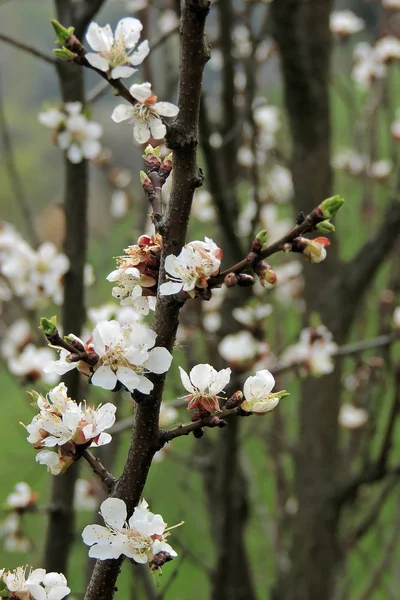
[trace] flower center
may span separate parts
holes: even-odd
[[[125,48],[125,43],[124,36],[120,36],[122,37],[112,46],[111,50],[104,52],[100,53],[100,55],[107,59],[109,63],[111,68],[126,64],[128,61],[128,57]]]

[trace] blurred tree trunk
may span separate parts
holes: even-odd
[[[332,0],[280,0],[271,4],[274,34],[280,50],[286,102],[292,138],[292,169],[295,192],[295,210],[307,213],[325,198],[331,195],[332,175],[330,160],[331,133],[330,124],[329,89],[331,37],[329,29],[329,17],[332,7]],[[340,380],[340,370],[336,369],[335,373],[320,379],[307,378],[302,382],[299,406],[299,442],[295,460],[298,510],[294,523],[291,557],[292,565],[289,586],[280,585],[275,597],[293,600],[328,600],[331,596],[334,571],[338,559],[337,538],[337,514],[327,499],[332,483],[336,478],[338,451],[338,419]],[[318,312],[324,324],[333,331],[335,338],[340,342],[344,332],[334,326],[332,316],[337,309],[337,299],[326,291],[339,268],[336,238],[329,250],[329,258],[320,265],[305,265],[306,321],[312,312]],[[324,286],[319,285],[323,277]]]

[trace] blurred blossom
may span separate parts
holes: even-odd
[[[233,45],[232,54],[235,59],[241,59],[249,57],[252,51],[252,46],[249,29],[243,24],[239,24],[233,27],[232,34],[232,39]]]
[[[97,509],[99,505],[99,494],[102,490],[99,486],[97,481],[89,481],[82,478],[77,479],[74,494],[74,508],[77,510],[89,511],[93,511]]]
[[[214,132],[210,135],[209,139],[209,142],[212,147],[215,148],[220,148],[223,142],[223,139],[220,133],[216,132]]]
[[[374,80],[382,78],[386,76],[386,65],[379,61],[374,48],[367,42],[363,42],[355,45],[353,57],[355,63],[352,72],[352,77],[357,86],[364,91],[368,90]]]
[[[351,35],[359,32],[363,30],[365,26],[365,24],[363,20],[355,15],[354,13],[348,10],[341,11],[334,11],[330,16],[330,29],[333,34],[340,38],[345,38]]]
[[[169,406],[168,403],[162,402],[160,407],[159,424],[160,428],[165,428],[172,424],[178,419],[179,413],[177,409],[172,406]]]
[[[111,216],[115,219],[120,219],[126,216],[129,206],[129,198],[127,194],[124,190],[115,190],[112,194],[111,198],[110,211]]]
[[[223,338],[218,347],[219,353],[224,360],[233,365],[241,365],[250,361],[258,357],[260,349],[259,347],[259,343],[249,331],[241,331],[235,334],[231,334]]]
[[[342,170],[346,170],[352,175],[360,175],[364,171],[367,160],[366,157],[361,155],[352,149],[343,149],[337,152],[332,160],[332,166],[337,169]]]
[[[286,203],[290,201],[294,194],[293,184],[291,170],[279,164],[273,166],[267,175],[267,182],[268,190],[275,202],[280,203]]]
[[[291,219],[279,217],[279,212],[276,206],[272,204],[264,204],[260,210],[260,222],[263,229],[267,229],[268,233],[268,243],[272,243],[284,236],[292,227],[292,223]]]
[[[396,10],[400,9],[400,0],[382,0],[382,6],[387,9]]]
[[[253,306],[249,305],[248,306],[235,308],[232,313],[234,317],[237,321],[243,325],[247,326],[252,327],[256,325],[260,325],[263,319],[271,314],[273,310],[272,304],[258,304]]]
[[[26,319],[20,318],[15,321],[10,327],[8,327],[1,343],[1,354],[5,359],[9,359],[18,355],[31,340],[32,336],[30,323]]]
[[[370,164],[367,170],[367,175],[373,179],[380,180],[385,179],[389,176],[392,171],[393,167],[392,161],[385,159],[381,159],[383,160],[376,161]]]
[[[211,194],[205,189],[196,190],[194,197],[192,210],[191,214],[201,222],[207,222],[212,221],[216,218],[216,214],[214,206],[213,206]]]
[[[368,412],[361,408],[356,407],[349,403],[345,403],[341,405],[338,419],[341,426],[348,429],[358,429],[364,426],[368,420]]]
[[[207,66],[211,69],[216,72],[221,71],[223,64],[223,56],[221,51],[217,48],[212,48],[211,51],[211,57],[207,64]]]
[[[55,359],[55,355],[53,350],[47,347],[40,348],[31,343],[25,346],[21,353],[10,358],[7,364],[10,371],[13,375],[30,382],[34,382],[41,380],[48,384],[55,384],[60,376],[54,372],[50,373],[45,370]]]
[[[32,491],[31,487],[25,482],[20,482],[15,485],[14,489],[7,497],[5,501],[6,507],[13,510],[22,509],[26,509],[33,506],[37,500],[38,494]]]
[[[23,533],[21,529],[21,516],[16,512],[11,512],[0,525],[0,536],[3,540],[3,547],[5,552],[14,553],[26,553],[32,549],[32,543]]]
[[[392,320],[393,325],[396,329],[400,329],[400,306],[396,307],[393,313]]]
[[[45,126],[52,129],[54,133],[54,138],[59,148],[66,151],[67,158],[74,164],[80,163],[84,159],[90,160],[95,158],[101,153],[101,146],[99,139],[103,133],[103,129],[101,125],[93,121],[89,121],[82,111],[84,106],[79,102],[65,103],[62,110],[50,108],[38,114],[38,121]]]
[[[303,329],[301,333],[299,342],[290,346],[282,353],[281,358],[282,362],[292,365],[297,365],[307,374],[318,376],[331,373],[334,369],[334,364],[332,355],[337,351],[337,345],[332,340],[332,334],[325,326],[321,325],[320,326]]]
[[[179,19],[175,11],[171,9],[162,10],[157,22],[157,27],[161,34],[165,35],[178,28],[179,26]]]

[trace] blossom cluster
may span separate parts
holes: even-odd
[[[100,154],[101,148],[101,144],[99,140],[103,133],[103,128],[99,123],[89,120],[84,112],[82,103],[78,102],[69,102],[58,108],[53,107],[45,110],[39,113],[38,118],[39,122],[52,130],[52,138],[61,150],[65,151],[68,160],[74,164],[78,164],[85,159],[90,160],[95,158]]]
[[[0,526],[0,536],[3,540],[3,546],[5,551],[10,552],[26,552],[31,549],[32,544],[28,537],[23,533],[21,522],[23,513],[35,510],[38,494],[34,492],[26,482],[18,482],[15,486],[13,491],[6,498],[4,505],[8,512],[7,516]]]
[[[111,435],[105,432],[114,424],[116,408],[111,402],[94,408],[87,406],[85,402],[79,404],[67,396],[68,390],[63,382],[48,392],[46,398],[36,393],[36,402],[39,412],[26,428],[29,435],[27,439],[36,449],[43,449],[36,456],[36,461],[47,466],[52,474],[57,475],[64,472],[79,456],[79,451],[91,446],[101,446],[111,442]],[[55,452],[48,448],[56,448]]]
[[[99,322],[95,328],[89,340],[85,343],[70,334],[69,338],[73,339],[82,352],[86,351],[90,364],[81,360],[74,360],[74,355],[62,349],[60,359],[47,366],[46,370],[61,375],[77,367],[84,374],[90,377],[90,382],[107,390],[114,390],[117,385],[121,385],[131,392],[137,390],[144,394],[149,394],[155,385],[146,377],[150,373],[160,374],[167,371],[171,364],[172,356],[168,350],[162,347],[154,347],[156,340],[156,333],[144,325],[139,323],[121,325],[117,320]]]
[[[373,82],[385,78],[388,72],[388,66],[393,62],[400,60],[400,40],[393,36],[387,36],[380,38],[373,47],[367,42],[361,42],[354,47],[354,67],[352,73],[352,78],[359,88],[364,91],[368,90]]]
[[[89,556],[100,560],[117,559],[123,554],[137,563],[141,564],[148,563],[152,564],[156,555],[163,552],[164,563],[178,555],[165,540],[169,534],[166,524],[161,515],[153,513],[149,511],[147,502],[143,499],[135,509],[131,517],[127,520],[127,508],[125,502],[117,498],[108,498],[101,504],[100,513],[104,520],[106,526],[96,525],[86,526],[82,533],[83,542],[91,547],[89,551]],[[158,561],[156,566],[163,564]]]
[[[43,242],[36,251],[27,243],[13,226],[4,222],[0,224],[0,272],[9,291],[9,300],[14,296],[20,298],[25,307],[29,309],[46,307],[50,301],[60,306],[63,300],[62,279],[69,268],[69,260],[63,253],[59,253],[54,245],[49,242]]]
[[[153,236],[142,235],[138,240],[137,244],[130,246],[124,250],[125,254],[117,258],[118,268],[110,273],[107,277],[107,280],[116,284],[112,291],[112,296],[120,300],[122,306],[132,305],[138,311],[144,314],[148,314],[149,310],[154,310],[157,290],[158,274],[160,262],[162,240],[161,235],[157,234]]]
[[[18,567],[12,571],[0,569],[0,596],[4,598],[24,600],[61,600],[70,593],[70,589],[67,584],[67,580],[63,574],[52,572],[46,573],[46,570],[41,568],[33,570],[22,567]]]
[[[165,269],[170,281],[161,284],[160,289],[160,295],[171,295],[179,293],[181,291],[187,292],[190,297],[194,298],[196,295],[196,290],[207,288],[209,278],[218,274],[220,268],[222,256],[222,250],[214,243],[212,239],[206,237],[204,242],[198,241],[191,242],[184,246],[178,256],[172,254],[167,257],[165,261]]]
[[[219,394],[224,394],[224,390],[229,383],[232,369],[228,368],[217,371],[209,364],[198,364],[191,369],[189,375],[180,367],[180,374],[182,385],[189,393],[185,398],[188,410],[196,410],[199,417],[207,413],[216,413],[221,412],[219,401],[223,398]],[[256,376],[251,376],[246,379],[240,397],[245,399],[239,404],[243,411],[260,415],[270,411],[277,406],[281,398],[287,395],[286,391],[271,393],[276,383],[273,376],[267,369],[256,371]]]
[[[318,325],[320,326],[307,328],[301,332],[299,341],[295,344],[290,346],[282,353],[281,358],[282,362],[292,365],[298,365],[301,371],[305,374],[311,374],[317,376],[331,373],[335,367],[332,358],[337,349],[337,344],[333,342],[331,332],[323,325]]]

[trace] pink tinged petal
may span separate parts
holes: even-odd
[[[130,88],[130,92],[133,97],[140,102],[144,103],[146,100],[152,96],[151,86],[152,85],[148,82],[141,84],[133,84]]]
[[[161,296],[172,295],[177,293],[181,291],[183,287],[183,283],[181,282],[169,282],[161,284],[160,289],[160,294]]]
[[[172,356],[170,352],[165,348],[161,347],[157,347],[149,352],[149,357],[145,364],[146,369],[147,369],[151,372],[158,374],[165,373],[170,367],[172,360]]]
[[[81,148],[76,144],[72,144],[67,151],[67,157],[71,163],[76,164],[78,164],[82,162],[83,158],[83,156]]]
[[[206,391],[215,379],[216,373],[215,369],[208,364],[198,364],[192,368],[189,375],[192,383],[194,387],[201,391]]]
[[[158,102],[154,104],[154,107],[158,114],[162,116],[169,117],[176,117],[179,112],[179,108],[175,105],[171,103],[167,102]]]
[[[102,52],[110,50],[114,42],[114,37],[110,26],[108,23],[105,27],[101,27],[96,23],[92,22],[89,26],[86,35],[86,39],[91,48],[97,52]]]
[[[99,367],[91,378],[92,385],[98,386],[108,390],[113,390],[117,383],[117,377],[110,367],[102,366]]]
[[[115,40],[119,41],[120,37],[124,35],[124,42],[125,48],[130,49],[134,47],[139,39],[143,26],[141,22],[137,18],[127,18],[121,19],[117,25],[115,32]]]
[[[85,56],[90,65],[95,68],[101,71],[105,72],[109,70],[110,68],[109,61],[104,58],[98,54],[92,53],[87,53]]]
[[[100,512],[104,519],[105,523],[117,529],[121,529],[126,521],[127,517],[127,510],[125,502],[123,500],[116,498],[108,498],[101,504],[100,508]]]
[[[146,121],[135,120],[134,124],[133,135],[135,139],[138,143],[143,144],[149,140],[151,135],[149,127]]]
[[[111,70],[111,79],[127,78],[134,74],[137,70],[127,66],[117,66]]]
[[[121,367],[117,369],[116,375],[119,381],[131,392],[136,389],[139,383],[139,377],[134,370],[127,367]]]
[[[153,390],[154,386],[154,384],[144,376],[139,376],[139,382],[137,386],[136,387],[137,390],[144,394],[148,394]]]
[[[164,124],[162,122],[160,118],[156,117],[150,117],[149,121],[148,122],[151,132],[152,136],[156,139],[161,139],[165,137],[166,133],[166,128]]]
[[[138,47],[135,51],[134,53],[129,56],[129,61],[132,65],[136,66],[142,63],[143,61],[148,55],[150,51],[149,44],[147,40],[144,40]]]
[[[217,394],[223,390],[226,387],[230,380],[231,370],[229,367],[218,372],[213,382],[210,387],[210,394]]]
[[[133,107],[130,106],[125,104],[120,104],[115,107],[111,116],[111,118],[114,122],[119,123],[126,120],[133,118],[134,114],[134,112]]]
[[[187,373],[180,367],[179,366],[180,375],[183,387],[188,391],[194,395],[197,391],[193,386]]]

